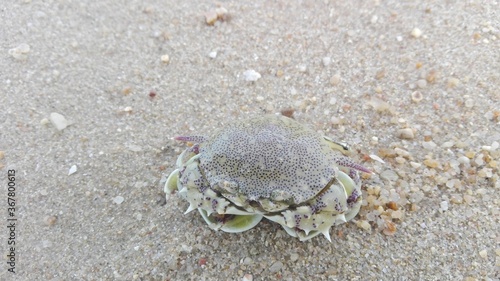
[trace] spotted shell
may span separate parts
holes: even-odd
[[[211,186],[222,192],[228,191],[234,193],[244,194],[250,200],[255,201],[266,199],[281,201],[286,201],[290,204],[299,204],[310,199],[320,192],[335,176],[336,172],[333,164],[335,156],[327,143],[317,133],[289,118],[274,116],[268,116],[255,119],[251,122],[240,122],[234,123],[215,133],[209,140],[200,146],[200,168],[205,171],[205,176]],[[278,211],[268,209],[265,211]]]

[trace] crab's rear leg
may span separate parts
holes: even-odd
[[[177,136],[172,139],[185,142],[201,143],[205,142],[209,139],[206,136],[196,135],[192,136]]]

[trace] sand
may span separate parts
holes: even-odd
[[[16,280],[500,280],[500,162],[500,63],[498,3],[494,1],[182,1],[26,1],[3,2],[0,65],[1,90],[0,101],[0,165],[4,222],[1,246],[4,258],[0,280]],[[375,172],[363,178],[364,205],[356,219],[331,229],[332,243],[319,236],[305,243],[287,235],[279,225],[265,220],[247,232],[233,234],[210,230],[196,211],[183,215],[188,203],[175,195],[166,201],[163,185],[185,144],[171,140],[174,135],[207,134],[233,120],[241,120],[265,114],[286,114],[326,135],[349,143],[353,150],[352,158]]]

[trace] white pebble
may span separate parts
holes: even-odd
[[[451,148],[454,144],[454,142],[452,141],[447,141],[449,142],[445,142],[440,146],[443,148]]]
[[[416,83],[418,88],[425,88],[427,85],[427,81],[425,79],[421,79],[416,82],[418,83]]]
[[[407,151],[403,149],[396,147],[394,150],[396,153],[397,154],[400,156],[405,157],[410,157],[410,153]]]
[[[23,60],[27,59],[27,55],[30,51],[30,46],[27,44],[26,43],[22,43],[16,47],[8,50],[9,55],[11,55],[14,59],[19,60]]]
[[[462,164],[469,164],[470,162],[469,158],[465,156],[462,156],[458,158],[457,161]]]
[[[331,105],[335,105],[337,101],[338,100],[334,97],[331,97],[329,103]]]
[[[161,58],[162,63],[168,64],[170,62],[170,58],[169,55],[165,54],[166,55],[162,55]]]
[[[322,60],[322,62],[325,67],[331,64],[331,58],[329,57],[324,57]]]
[[[73,174],[77,171],[77,167],[76,165],[72,165],[70,169],[69,170],[68,175],[72,175]]]
[[[417,169],[421,167],[422,164],[420,163],[415,162],[411,161],[410,164],[413,168]]]
[[[415,28],[411,31],[411,35],[415,38],[417,38],[421,37],[422,33],[422,32],[419,28]]]
[[[252,69],[248,70],[246,70],[243,74],[246,81],[254,82],[261,78],[261,74]]]
[[[484,164],[483,155],[481,152],[480,154],[478,154],[474,161],[478,166],[482,166]]]
[[[307,66],[305,65],[299,65],[298,68],[299,72],[302,72],[303,73],[307,71]]]
[[[215,59],[217,56],[217,51],[213,51],[209,53],[208,56],[213,59]]]
[[[483,250],[479,252],[480,257],[484,259],[487,259],[487,250]]]
[[[41,125],[48,125],[50,122],[47,118],[43,118],[40,122]]]
[[[51,122],[57,130],[61,131],[66,128],[69,124],[65,117],[62,115],[58,113],[52,112],[54,113],[51,113],[49,118]]]
[[[396,181],[399,177],[394,171],[390,170],[383,171],[380,175],[381,178],[390,181]]]
[[[500,143],[496,141],[494,141],[491,146],[491,151],[494,151],[498,149],[500,145]]]
[[[124,202],[124,197],[120,196],[116,196],[113,200],[113,202],[119,205],[120,204]]]
[[[242,279],[242,281],[253,281],[253,275],[251,274],[245,274]]]
[[[425,149],[430,150],[432,150],[437,147],[436,143],[433,142],[433,141],[429,141],[427,142],[423,142],[422,145]]]
[[[446,201],[442,201],[440,204],[440,210],[445,211],[449,210],[448,209],[448,202]]]
[[[398,132],[398,137],[402,139],[412,139],[414,138],[414,134],[412,129],[410,128],[406,128],[404,129],[400,129]]]
[[[372,154],[370,155],[369,155],[371,159],[372,159],[379,162],[384,164],[385,163],[379,156]]]

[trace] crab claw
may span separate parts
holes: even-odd
[[[166,194],[166,199],[168,200],[170,196],[174,191],[178,189],[179,170],[177,169],[171,173],[167,179],[166,183],[165,181],[164,191]]]

